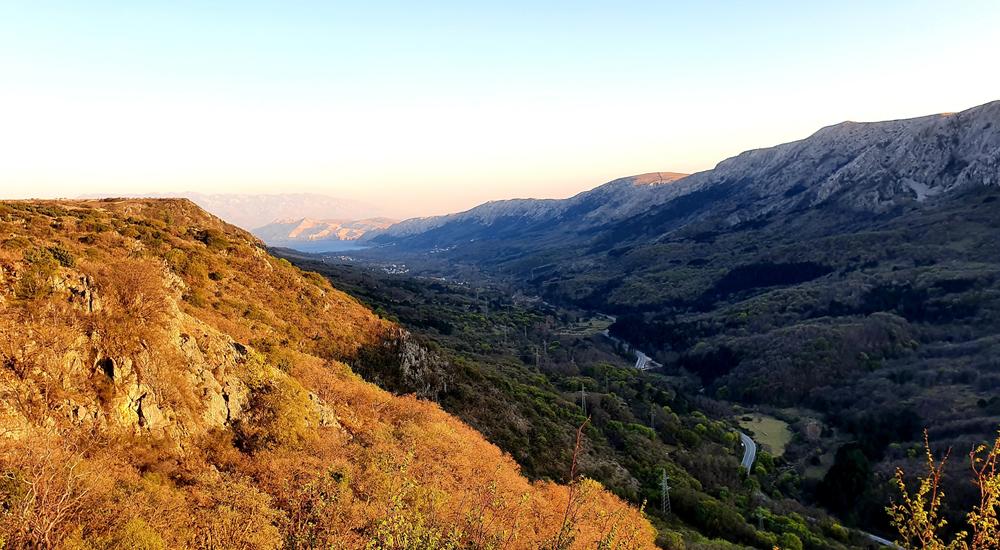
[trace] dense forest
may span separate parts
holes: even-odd
[[[670,373],[635,370],[629,350],[603,334],[612,320],[580,309],[557,307],[507,286],[484,280],[468,282],[386,273],[385,266],[278,250],[278,254],[307,270],[320,273],[382,314],[411,329],[435,354],[430,368],[401,371],[373,362],[360,373],[394,392],[423,394],[463,419],[509,453],[522,465],[526,474],[539,479],[557,478],[571,459],[574,428],[588,418],[581,470],[624,498],[642,504],[660,530],[660,545],[668,548],[783,547],[826,548],[866,546],[870,541],[842,526],[819,509],[802,505],[803,484],[791,461],[762,449],[749,477],[739,469],[738,414],[730,405],[703,395],[698,377],[683,371]],[[663,509],[661,485],[664,470],[671,486],[669,513]]]

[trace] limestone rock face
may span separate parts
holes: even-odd
[[[380,343],[367,349],[352,367],[354,371],[384,387],[400,393],[413,393],[425,399],[436,399],[441,392],[446,391],[449,377],[447,362],[423,346],[405,329],[397,328],[390,332]]]
[[[58,291],[64,291],[69,293],[69,301],[79,309],[88,313],[92,313],[100,311],[101,307],[100,299],[94,289],[94,284],[91,277],[67,269],[54,278],[53,283],[53,288]]]
[[[100,335],[82,330],[56,358],[64,397],[58,406],[50,409],[62,417],[52,416],[44,422],[52,427],[64,423],[80,426],[111,427],[134,433],[148,433],[177,441],[212,429],[229,427],[243,414],[248,398],[248,364],[261,358],[253,359],[254,350],[183,311],[178,307],[185,285],[180,278],[165,271],[162,279],[167,296],[163,339],[132,356],[110,356],[103,351]],[[82,314],[84,320],[77,328],[85,329],[88,316],[100,314],[103,308],[101,296],[91,277],[75,269],[60,267],[51,279],[52,292]],[[0,403],[0,431],[14,437],[30,424],[14,409]],[[337,426],[338,422],[333,410],[316,395],[310,394],[310,401],[322,426]],[[28,341],[25,353],[31,356],[36,345]],[[267,369],[274,376],[286,376],[276,369]]]

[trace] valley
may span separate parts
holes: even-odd
[[[320,273],[379,313],[406,325],[438,352],[440,361],[433,372],[401,372],[378,368],[361,372],[367,378],[395,392],[421,394],[461,417],[518,460],[530,477],[558,477],[568,464],[575,427],[590,417],[581,470],[623,497],[637,503],[647,502],[647,513],[658,522],[663,546],[674,547],[670,533],[678,533],[689,547],[734,544],[767,545],[767,538],[792,533],[810,547],[831,548],[865,544],[866,536],[843,529],[821,511],[796,503],[805,497],[794,473],[796,461],[778,457],[756,446],[743,446],[731,405],[703,394],[700,378],[684,371],[636,370],[636,354],[622,342],[601,334],[614,319],[600,314],[553,305],[501,283],[386,274],[377,262],[369,264],[332,256],[279,252],[301,268]],[[664,515],[659,506],[661,473],[665,468],[671,480],[672,513]],[[762,531],[745,519],[764,513],[769,518]],[[741,462],[754,465],[748,478],[740,473]]]
[[[741,406],[774,419],[758,425],[771,450],[782,449],[773,484],[797,499],[827,509],[848,524],[880,533],[892,532],[885,510],[897,493],[891,482],[896,468],[918,471],[925,428],[935,449],[969,449],[991,438],[1000,423],[1000,409],[994,407],[1000,308],[1000,227],[996,209],[1000,201],[1000,101],[959,113],[877,123],[845,123],[828,127],[801,141],[753,151],[721,162],[715,170],[653,182],[646,176],[619,179],[566,200],[520,200],[489,203],[464,213],[400,223],[362,239],[373,247],[350,256],[355,261],[333,268],[303,258],[295,261],[344,285],[349,271],[383,263],[406,264],[404,279],[369,281],[370,289],[346,288],[409,326],[421,327],[433,339],[487,363],[490,354],[519,358],[517,371],[542,371],[556,333],[576,338],[563,360],[551,361],[547,376],[568,400],[602,385],[587,367],[602,359],[632,369],[632,374],[734,429],[734,410]],[[509,337],[507,320],[482,314],[480,334],[449,342],[445,334],[465,316],[443,312],[442,291],[461,293],[493,291],[496,305],[521,296],[555,320],[530,327],[535,339],[469,348],[471,342]],[[956,502],[945,517],[958,524],[975,497],[960,475],[968,461],[952,460],[943,487]],[[457,318],[447,327],[430,325],[423,316]],[[404,299],[385,299],[399,285],[411,287]],[[606,326],[610,340],[587,338]],[[640,406],[630,412],[634,421],[649,416]],[[784,423],[791,432],[765,433]],[[738,465],[735,440],[727,452]],[[652,475],[639,483],[655,489]],[[673,446],[677,435],[661,434]],[[636,357],[625,342],[644,352]]]
[[[995,70],[1000,2],[234,2],[55,2],[0,2],[0,539],[5,550],[1000,550],[1000,71]]]

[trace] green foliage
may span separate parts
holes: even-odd
[[[818,495],[822,502],[832,510],[845,514],[859,509],[857,504],[868,487],[872,476],[872,469],[868,459],[857,445],[849,444],[841,447],[836,454],[835,462],[823,480],[818,490]]]
[[[803,550],[803,544],[799,537],[792,533],[788,532],[781,534],[779,540],[779,545],[782,550]]]
[[[219,251],[224,250],[230,246],[229,241],[220,230],[212,228],[200,229],[194,232],[194,238],[206,245],[209,250],[214,251]]]
[[[167,546],[162,537],[141,518],[132,518],[123,526],[106,540],[95,546],[95,550],[166,550]]]
[[[47,249],[53,258],[63,267],[71,268],[75,266],[75,258],[72,253],[68,250],[59,246],[54,246]]]

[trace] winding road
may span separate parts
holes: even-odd
[[[744,447],[744,454],[741,463],[741,467],[743,468],[749,473],[751,470],[756,457],[757,446],[753,439],[741,431],[738,432],[742,446]]]
[[[631,344],[613,336],[609,330],[605,329],[601,334],[616,343],[624,345],[626,350],[634,352],[636,356],[635,369],[644,370],[651,368],[658,368],[663,366],[644,353],[634,348]],[[736,431],[740,436],[740,443],[743,447],[743,458],[740,462],[740,468],[746,470],[748,474],[753,471],[753,464],[757,459],[757,442],[752,437],[740,431]],[[884,547],[897,549],[901,548],[892,541],[862,531],[865,537],[872,542]],[[615,318],[610,315],[606,315],[600,314],[614,322]]]
[[[742,431],[737,431],[744,451],[740,467],[750,473],[756,459],[757,445],[753,439]],[[637,357],[635,368],[641,370],[652,368],[658,368],[662,366],[644,353],[632,347],[629,343],[610,335],[610,331],[606,329],[601,333],[609,339],[624,346],[635,353]],[[883,547],[902,550],[898,545],[884,538],[862,531],[861,533],[871,542]],[[600,314],[614,322],[615,318],[609,315]]]
[[[881,537],[868,533],[863,533],[868,539],[877,544],[884,547],[888,547],[896,549],[903,550],[902,548],[893,542]]]

